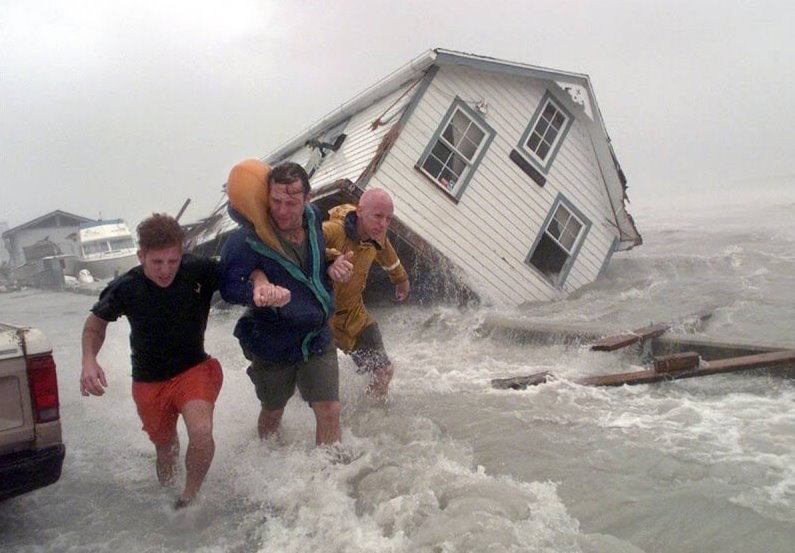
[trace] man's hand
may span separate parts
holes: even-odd
[[[100,396],[104,395],[104,389],[108,384],[103,370],[95,360],[84,360],[80,380],[80,391],[83,396],[87,396],[91,395]]]
[[[327,271],[330,278],[336,282],[347,282],[351,277],[353,273],[353,265],[351,261],[354,253],[351,251],[337,257],[331,265],[329,266]]]
[[[402,302],[406,300],[409,295],[410,288],[409,279],[395,285],[395,297],[398,302]]]
[[[264,283],[255,285],[253,289],[253,302],[258,307],[282,307],[291,301],[291,293],[289,289],[268,282]]]
[[[269,280],[264,272],[259,269],[255,269],[248,277],[252,284],[252,300],[255,306],[260,307],[282,307],[291,301],[291,293],[289,289],[273,284]]]

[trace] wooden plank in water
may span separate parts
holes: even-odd
[[[654,369],[589,377],[577,379],[576,383],[589,386],[613,386],[643,384],[671,380],[696,377],[752,369],[795,365],[795,350],[785,350],[710,361],[702,361],[699,367],[661,372]],[[524,389],[530,386],[542,384],[554,379],[554,375],[547,371],[524,376],[491,380],[492,387],[500,389]]]
[[[662,335],[673,326],[677,322],[670,322],[652,325],[634,330],[630,332],[612,336],[605,337],[596,341],[591,345],[591,349],[597,351],[611,351],[631,345],[638,342],[658,337]],[[709,309],[696,312],[686,317],[682,318],[679,322],[691,319],[702,321],[708,318],[712,315],[712,310]]]
[[[591,345],[591,349],[597,351],[613,351],[617,349],[625,347],[640,341],[656,337],[661,335],[669,329],[671,325],[670,323],[660,323],[662,324],[653,325],[622,334],[606,337],[596,341]]]
[[[545,383],[552,378],[552,374],[548,371],[542,371],[544,372],[535,373],[530,375],[517,377],[498,379],[492,379],[491,382],[492,387],[499,389],[508,389],[521,390],[525,389],[529,386],[534,386],[540,384]]]
[[[795,364],[795,350],[780,351],[711,361],[702,361],[701,366],[696,368],[667,372],[658,372],[653,369],[640,371],[607,375],[588,377],[576,380],[577,384],[593,386],[613,386],[641,384],[703,376],[745,370]]]
[[[700,362],[700,355],[696,352],[682,352],[658,357],[654,357],[654,370],[657,372],[664,372],[668,373],[676,371],[693,369],[699,366]]]

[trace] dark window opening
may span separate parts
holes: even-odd
[[[552,280],[554,280],[563,268],[569,256],[556,242],[546,235],[544,235],[532,255],[529,261],[534,266],[546,276]]]

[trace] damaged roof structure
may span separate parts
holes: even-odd
[[[614,253],[643,243],[627,208],[626,180],[615,156],[588,76],[443,49],[431,49],[340,107],[264,158],[270,165],[289,160],[302,164],[310,175],[313,200],[324,211],[341,203],[354,203],[369,186],[386,189],[395,201],[395,216],[390,236],[413,281],[413,297],[435,299],[442,296],[502,306],[560,298],[597,279]],[[235,227],[223,205],[189,232],[189,247],[211,255],[218,253],[225,234]]]

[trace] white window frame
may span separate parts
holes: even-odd
[[[517,148],[524,156],[545,173],[549,170],[573,121],[573,117],[560,101],[547,91],[544,96],[520,140]],[[548,108],[553,109],[552,119],[563,118],[562,122],[558,121],[551,130],[552,123],[547,112]],[[543,144],[547,147],[544,155],[539,155],[538,151]],[[549,136],[554,133],[554,138],[550,141]],[[529,144],[533,141],[534,145]]]
[[[525,263],[555,286],[562,288],[585,240],[592,224],[590,220],[562,195],[558,195],[552,206],[536,239],[525,259]],[[545,267],[540,267],[533,260],[538,248],[558,248],[557,252],[551,252],[558,255],[565,254],[565,258],[556,271],[544,271]],[[572,220],[577,222],[580,226],[579,231],[569,244],[561,239],[571,229],[570,224]],[[553,223],[562,224],[562,228],[558,228],[556,232],[551,230]],[[565,218],[557,217],[558,212],[565,209]]]
[[[458,97],[451,105],[441,123],[430,140],[416,166],[419,171],[431,180],[441,189],[456,200],[460,199],[466,187],[494,137],[496,133],[479,114]],[[467,119],[467,127],[462,131],[459,142],[454,144],[449,138],[448,128],[458,113]],[[483,135],[473,152],[469,155],[460,149],[463,139],[471,137],[468,133],[472,126],[476,127]],[[456,162],[463,166],[460,171],[450,166]],[[447,177],[458,172],[458,178],[453,181]],[[446,150],[444,160],[438,154],[441,149]]]

